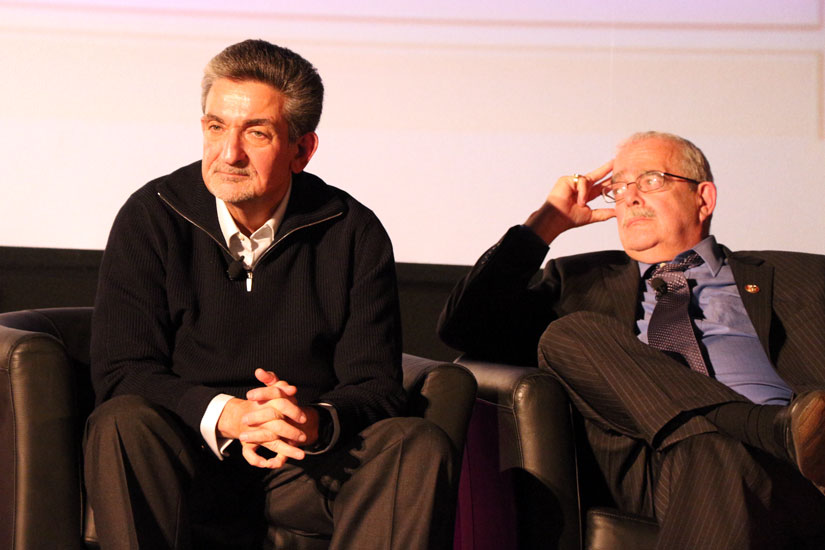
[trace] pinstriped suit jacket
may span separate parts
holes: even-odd
[[[527,228],[516,226],[485,254],[453,291],[439,321],[439,334],[446,343],[462,351],[497,360],[535,365],[538,340],[549,323],[563,315],[577,311],[593,311],[613,316],[635,332],[640,309],[641,280],[637,263],[621,251],[605,251],[558,258],[548,262],[539,279],[535,276],[548,247]],[[796,393],[815,387],[825,387],[825,256],[793,252],[763,251],[732,252],[723,247],[745,307],[770,360],[782,377]]]

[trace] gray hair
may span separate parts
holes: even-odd
[[[314,66],[302,57],[289,49],[277,46],[263,40],[254,40],[250,39],[230,46],[211,59],[205,68],[202,83],[202,110],[205,111],[206,98],[214,82],[219,79],[224,78],[236,81],[255,81],[270,85],[284,95],[284,117],[288,125],[290,142],[295,142],[306,133],[315,131],[321,117],[324,88],[320,77]]]
[[[619,145],[619,150],[627,146],[644,140],[653,139],[668,141],[676,146],[680,157],[679,161],[680,175],[694,179],[700,182],[707,181],[713,181],[713,177],[710,165],[703,152],[694,144],[688,140],[679,136],[673,134],[653,131],[647,131],[634,134],[628,138]]]

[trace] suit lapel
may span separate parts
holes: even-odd
[[[745,255],[733,254],[726,248],[722,248],[731,267],[737,287],[745,308],[753,324],[759,339],[769,358],[774,359],[770,349],[773,293],[773,268],[760,259]]]
[[[639,302],[639,287],[640,277],[638,263],[632,260],[628,259],[627,263],[602,266],[605,285],[611,298],[615,317],[635,331],[636,313]]]

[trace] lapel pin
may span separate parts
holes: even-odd
[[[748,284],[744,286],[745,290],[745,291],[751,294],[755,294],[761,291],[758,285],[752,284]]]

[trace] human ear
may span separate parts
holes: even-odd
[[[297,150],[295,155],[291,161],[290,166],[291,171],[296,174],[302,172],[316,151],[319,143],[318,137],[315,132],[309,132],[301,136],[297,141]]]
[[[697,191],[696,192],[699,209],[698,210],[700,221],[703,222],[711,216],[715,208],[717,197],[717,190],[715,184],[709,181],[698,183]]]

